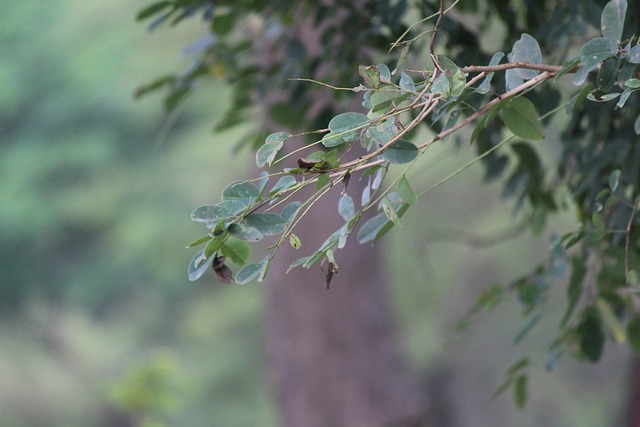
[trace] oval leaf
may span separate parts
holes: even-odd
[[[234,263],[238,265],[244,265],[248,261],[251,252],[248,244],[243,241],[236,239],[228,239],[225,243],[220,250],[221,254]]]
[[[517,136],[529,140],[541,140],[544,136],[534,104],[524,97],[520,97],[513,100],[500,111],[500,115],[505,125]]]
[[[511,61],[516,62],[526,62],[534,64],[540,64],[542,61],[542,54],[538,43],[535,38],[528,34],[524,33],[519,40],[515,42],[511,55]],[[536,70],[524,69],[519,68],[514,70],[521,79],[528,80],[534,78],[540,73]]]
[[[211,264],[213,257],[206,258],[204,254],[206,249],[202,249],[195,254],[192,258],[188,266],[188,277],[190,281],[194,281],[201,277]]]
[[[263,239],[263,234],[259,231],[257,229],[240,224],[234,223],[229,226],[228,230],[230,234],[238,239],[248,241],[259,241]]]
[[[301,241],[299,237],[293,233],[291,233],[289,237],[289,242],[292,247],[297,250],[301,248]]]
[[[626,12],[627,8],[627,4],[626,0],[612,0],[607,3],[604,8],[601,17],[601,27],[602,35],[606,38],[618,42],[621,40]]]
[[[370,121],[370,119],[364,114],[352,112],[347,112],[335,116],[329,123],[328,127],[331,133],[323,138],[322,143],[327,147],[354,140]],[[330,134],[332,138],[327,138]]]
[[[236,199],[249,204],[256,200],[259,195],[259,189],[253,184],[249,182],[243,181],[238,181],[233,183],[228,186],[223,190],[222,197],[223,201],[228,200]]]
[[[262,269],[262,264],[256,263],[252,263],[245,266],[236,274],[235,279],[237,284],[243,285],[257,278],[260,273]]]
[[[195,209],[191,214],[191,220],[198,222],[217,222],[221,219],[224,219],[232,217],[235,214],[228,209],[224,207],[216,205],[204,205]]]
[[[302,203],[298,201],[294,201],[288,205],[284,208],[281,214],[282,218],[285,219],[286,222],[290,222],[293,218],[302,205]]]
[[[397,141],[385,150],[380,156],[391,163],[396,164],[401,164],[410,162],[416,158],[419,152],[418,148],[414,144],[402,139]]]
[[[279,214],[266,212],[252,214],[245,219],[246,225],[255,229],[264,235],[275,235],[283,232],[288,222]]]
[[[347,195],[343,195],[339,201],[338,209],[340,214],[345,221],[351,220],[355,215],[355,206],[352,198]]]
[[[260,169],[266,165],[271,166],[279,150],[284,146],[282,141],[271,143],[266,143],[260,147],[256,154],[256,164]]]

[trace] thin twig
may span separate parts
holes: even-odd
[[[629,284],[629,271],[630,273],[629,264],[629,257],[630,237],[632,224],[634,219],[637,212],[638,206],[640,202],[640,196],[635,201],[632,212],[629,218],[626,229],[625,248],[625,278],[626,284]]]

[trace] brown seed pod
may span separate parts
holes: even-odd
[[[233,283],[233,273],[231,269],[224,264],[225,258],[224,256],[215,256],[212,262],[212,268],[216,277],[220,282],[225,283]]]

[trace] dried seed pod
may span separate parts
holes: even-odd
[[[212,262],[212,268],[216,277],[220,282],[225,283],[233,283],[233,273],[231,269],[224,264],[225,258],[224,256],[215,256]]]

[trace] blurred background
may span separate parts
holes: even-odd
[[[241,127],[225,133],[212,133],[212,125],[225,109],[227,90],[222,82],[205,85],[178,112],[167,117],[158,96],[134,102],[132,94],[142,83],[190,64],[183,48],[207,33],[198,21],[151,32],[133,19],[146,0],[99,2],[56,0],[48,2],[9,0],[3,4],[0,24],[0,222],[0,425],[13,427],[104,426],[278,426],[277,417],[266,379],[262,308],[263,288],[277,283],[231,286],[218,283],[210,275],[196,283],[187,282],[186,267],[193,251],[183,249],[202,229],[188,219],[193,207],[216,201],[227,182],[252,174],[253,155],[247,148],[236,153],[233,148],[245,133]],[[389,234],[382,242],[403,348],[418,381],[434,401],[448,401],[457,426],[615,426],[627,402],[629,355],[624,348],[610,348],[597,367],[563,359],[552,373],[544,370],[545,357],[559,319],[553,310],[564,305],[564,289],[559,283],[542,323],[517,347],[513,340],[524,325],[518,304],[508,303],[476,318],[462,333],[455,328],[481,292],[495,282],[506,283],[548,258],[548,238],[515,233],[509,240],[498,237],[514,230],[513,207],[500,201],[501,184],[481,185],[482,171],[473,168],[433,192],[403,218],[404,227]],[[534,359],[528,407],[518,411],[508,395],[492,398],[510,364],[528,354]],[[471,151],[451,145],[437,148],[416,178],[425,188],[472,158]],[[557,218],[548,230],[560,234],[574,223],[572,216]]]

